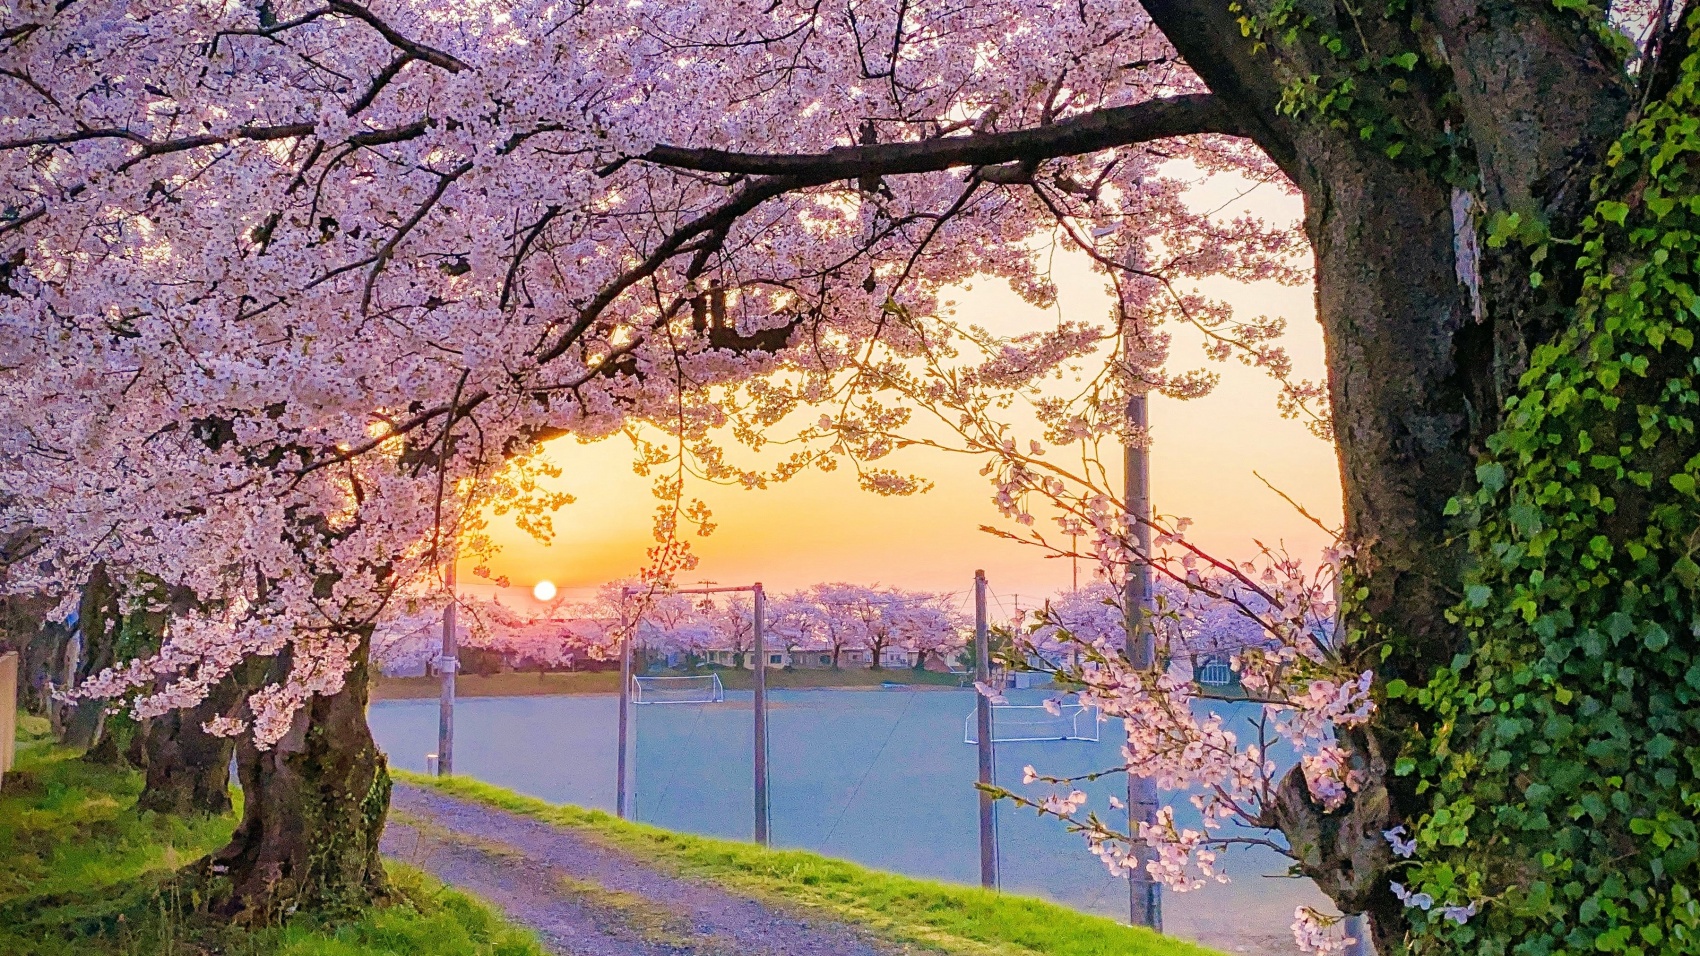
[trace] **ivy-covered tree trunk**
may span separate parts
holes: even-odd
[[[1414,890],[1469,909],[1467,922],[1437,907],[1411,912],[1427,951],[1700,953],[1700,546],[1700,159],[1700,8],[1692,4],[1663,59],[1646,66],[1645,100],[1597,173],[1584,219],[1573,234],[1516,236],[1537,260],[1561,237],[1571,255],[1554,270],[1574,292],[1574,307],[1559,338],[1537,350],[1478,469],[1478,487],[1457,505],[1473,558],[1456,612],[1469,639],[1467,653],[1426,684],[1402,693],[1430,716],[1411,752],[1414,775],[1430,782],[1429,804],[1417,819],[1417,854],[1404,878]]]
[[[1365,783],[1342,807],[1329,812],[1311,798],[1300,774],[1289,776],[1266,821],[1284,832],[1301,868],[1347,913],[1368,913],[1376,946],[1386,956],[1405,951],[1410,929],[1427,926],[1429,913],[1396,900],[1390,887],[1405,871],[1382,830],[1426,819],[1434,798],[1400,760],[1437,720],[1429,702],[1399,692],[1445,672],[1482,637],[1455,622],[1475,555],[1447,504],[1477,487],[1477,469],[1531,358],[1572,324],[1581,281],[1569,268],[1579,248],[1541,239],[1574,237],[1592,204],[1592,185],[1650,83],[1625,69],[1625,51],[1597,10],[1564,10],[1545,2],[1449,0],[1362,11],[1321,3],[1148,0],[1145,5],[1166,36],[1305,195],[1307,233],[1316,254],[1318,316],[1325,333],[1335,434],[1342,471],[1346,537],[1355,555],[1345,593],[1342,635],[1365,669],[1377,670],[1384,693],[1373,723],[1342,740]],[[1681,55],[1666,55],[1658,67],[1671,70]]]
[[[341,692],[310,698],[297,713],[287,734],[275,746],[259,751],[248,737],[237,744],[238,771],[244,795],[243,817],[228,845],[201,862],[201,872],[210,879],[213,911],[248,922],[271,923],[297,910],[335,913],[368,904],[387,892],[378,846],[388,809],[391,785],[385,760],[375,745],[366,721],[369,670],[367,642],[363,642]],[[287,655],[274,660],[269,681],[280,681],[288,671]]]

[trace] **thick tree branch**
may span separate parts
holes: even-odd
[[[912,142],[842,147],[815,154],[762,154],[660,145],[638,158],[654,164],[697,171],[766,176],[789,176],[824,182],[870,174],[892,175],[938,171],[962,166],[991,166],[1090,153],[1126,145],[1191,134],[1243,135],[1242,127],[1218,98],[1209,94],[1189,94],[1097,110],[1049,125],[1008,132],[974,134]]]

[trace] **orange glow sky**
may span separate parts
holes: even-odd
[[[929,493],[909,498],[884,498],[860,491],[850,470],[808,473],[762,492],[695,484],[686,491],[711,505],[718,528],[708,538],[692,538],[701,565],[682,579],[730,584],[760,581],[776,592],[828,580],[955,592],[970,588],[974,569],[986,569],[993,590],[1006,607],[1069,587],[1069,561],[1043,558],[1039,549],[990,537],[979,526],[1000,523],[980,460],[917,447],[899,451],[882,464],[929,478],[937,485]],[[1332,526],[1340,520],[1340,488],[1334,448],[1276,411],[1276,385],[1261,370],[1205,360],[1195,336],[1177,328],[1170,363],[1175,368],[1208,366],[1221,373],[1221,382],[1209,396],[1185,402],[1156,397],[1152,404],[1152,495],[1157,512],[1194,518],[1191,539],[1222,556],[1244,558],[1255,554],[1254,540],[1282,544],[1308,559],[1320,552],[1328,537],[1257,480],[1254,470]],[[537,580],[552,580],[568,597],[589,593],[598,583],[637,571],[650,544],[655,500],[648,480],[632,473],[630,444],[619,438],[587,447],[569,439],[555,442],[548,455],[565,472],[557,484],[578,500],[555,514],[556,538],[544,545],[495,518],[491,533],[503,547],[490,569],[512,581],[503,599],[526,605]],[[1203,287],[1245,314],[1283,315],[1291,324],[1285,341],[1301,378],[1322,377],[1322,344],[1311,289],[1223,282]],[[1011,334],[1055,324],[1058,311],[1035,309],[999,282],[987,281],[954,295],[959,319]],[[1058,267],[1059,310],[1071,316],[1105,317],[1110,300],[1083,261],[1064,261]],[[1244,205],[1269,219],[1297,217],[1299,201],[1264,187]]]

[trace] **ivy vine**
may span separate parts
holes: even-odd
[[[1581,293],[1568,333],[1538,350],[1477,473],[1478,489],[1448,506],[1468,530],[1472,560],[1462,603],[1451,611],[1470,647],[1421,689],[1394,682],[1386,689],[1430,716],[1398,766],[1433,803],[1416,825],[1418,852],[1398,878],[1424,904],[1410,909],[1418,952],[1700,954],[1700,509],[1700,353],[1694,348],[1700,318],[1700,11],[1685,22],[1691,51],[1670,94],[1649,107],[1612,149],[1579,238]],[[1445,911],[1474,903],[1480,912]]]

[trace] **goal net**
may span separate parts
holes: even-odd
[[[658,677],[634,677],[634,704],[705,703],[721,702],[725,700],[723,686],[717,674],[696,676]]]
[[[1055,715],[1042,705],[992,704],[992,743],[1055,741],[1086,741],[1095,742],[1099,740],[1098,709],[1078,704],[1063,704]],[[979,743],[976,713],[971,712],[964,720],[964,742],[970,744]]]

